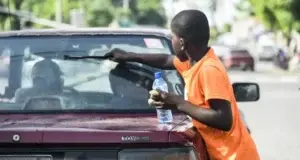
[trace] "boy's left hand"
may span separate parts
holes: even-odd
[[[167,93],[160,90],[153,90],[149,92],[150,96],[150,98],[148,100],[149,105],[156,107],[156,108],[165,109],[177,110],[177,106],[185,102],[184,98],[181,96],[176,95],[171,93]]]

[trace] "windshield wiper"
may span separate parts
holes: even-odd
[[[74,56],[64,55],[64,60],[72,60],[87,59],[94,59],[105,60],[111,58],[110,56]]]

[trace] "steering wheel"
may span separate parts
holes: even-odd
[[[79,91],[78,91],[72,87],[63,87],[63,93],[68,93],[75,96],[79,96],[80,98],[80,94]]]
[[[75,89],[72,87],[64,87],[63,89],[63,93],[67,94],[65,96],[69,98],[70,96],[71,101],[74,101],[75,102],[77,106],[81,106],[80,108],[84,108],[86,106],[87,102],[83,97],[84,96],[81,96],[80,92]],[[79,107],[75,107],[77,108]]]
[[[63,105],[63,99],[59,96],[37,96],[29,99],[25,104],[23,110],[62,110],[64,108]]]
[[[61,95],[56,95],[40,96],[32,97],[25,103],[24,110],[44,110],[42,109],[49,110],[59,110],[71,108],[70,109],[80,108],[84,108],[86,104],[86,102],[83,98],[78,91],[71,87],[64,87],[63,90],[63,94]],[[79,106],[81,107],[76,107]]]

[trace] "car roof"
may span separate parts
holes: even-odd
[[[62,29],[30,29],[22,30],[10,31],[0,32],[0,38],[3,37],[12,37],[33,36],[60,36],[79,35],[150,35],[163,37],[167,38],[171,38],[171,34],[169,30],[168,29],[154,28],[124,28],[66,28]]]

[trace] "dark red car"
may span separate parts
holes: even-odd
[[[152,85],[154,72],[159,70],[148,66],[132,63],[120,64],[104,59],[85,59],[81,56],[102,55],[115,46],[132,52],[153,54],[158,53],[173,54],[170,38],[163,30],[136,30],[124,29],[120,30],[96,29],[88,29],[11,31],[0,33],[0,47],[10,48],[12,54],[10,58],[9,76],[0,79],[2,93],[0,101],[0,155],[1,159],[56,160],[92,160],[96,159],[111,160],[133,160],[150,159],[161,160],[165,159],[180,160],[208,160],[206,149],[200,134],[193,129],[191,121],[187,116],[180,113],[173,113],[174,122],[170,124],[159,124],[156,117],[156,110],[147,104],[148,92]],[[256,84],[238,83],[233,85],[238,101],[255,101],[259,99],[259,88]],[[171,92],[183,95],[184,84],[176,71],[163,71]],[[35,68],[31,74],[24,74],[24,51],[28,46],[33,57],[40,57],[44,67]],[[61,71],[59,78],[55,76],[51,63],[56,61]],[[65,74],[72,70],[71,63],[78,70],[77,74]],[[61,87],[59,92],[52,92],[57,85]],[[77,56],[77,60],[67,60],[66,57],[73,57]],[[37,85],[36,80],[43,83],[45,85]],[[32,59],[26,56],[27,63]],[[63,62],[69,62],[66,67]]]
[[[238,48],[233,48],[231,47],[228,51],[228,52],[221,56],[223,63],[227,69],[240,69],[244,71],[254,71],[255,69],[255,61],[253,57],[248,51],[249,50]]]

